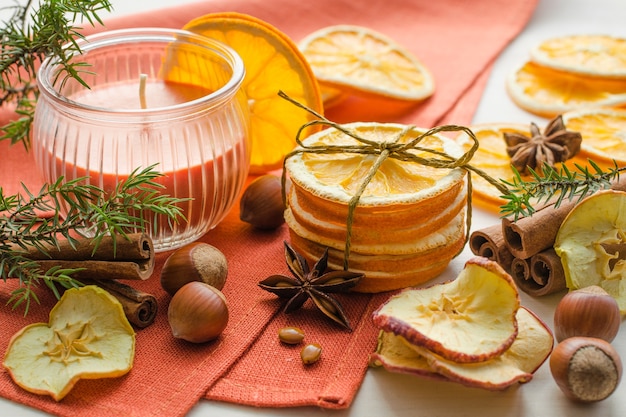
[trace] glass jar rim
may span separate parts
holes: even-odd
[[[177,41],[193,42],[200,46],[210,48],[230,64],[232,71],[231,76],[227,82],[219,88],[208,94],[193,100],[171,105],[146,109],[114,109],[90,105],[73,100],[61,94],[50,81],[51,77],[45,76],[58,68],[60,64],[54,62],[52,57],[47,57],[39,68],[37,80],[40,92],[54,100],[69,104],[86,112],[98,112],[105,111],[110,114],[141,115],[163,112],[186,112],[200,105],[213,104],[217,105],[222,102],[227,100],[236,93],[242,83],[245,76],[245,68],[242,60],[237,52],[223,42],[188,31],[179,29],[148,27],[110,30],[92,34],[76,40],[76,44],[83,53],[100,47],[135,42],[139,40],[148,41],[148,40],[166,43]]]

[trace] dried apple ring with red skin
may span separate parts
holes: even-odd
[[[626,228],[626,210],[626,192],[611,189],[598,191],[579,202],[568,214],[561,224],[554,243],[554,250],[561,259],[567,287],[571,290],[575,290],[595,285],[599,286],[612,296],[617,301],[621,314],[626,314],[626,293],[621,289],[626,283],[626,259],[622,259],[619,248],[624,245],[623,232]]]
[[[464,268],[455,280],[425,287],[410,287],[392,296],[373,313],[373,322],[382,330],[401,336],[410,343],[421,346],[446,359],[460,363],[473,363],[486,361],[500,355],[512,345],[518,335],[518,328],[516,316],[520,301],[516,286],[512,278],[495,262],[483,257],[474,257],[467,261]]]

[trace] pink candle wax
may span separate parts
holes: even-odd
[[[82,104],[90,106],[113,110],[126,110],[141,109],[141,95],[145,97],[145,108],[151,108],[166,107],[191,101],[202,97],[210,93],[210,90],[196,86],[173,82],[157,80],[146,81],[144,94],[140,94],[140,80],[135,83],[126,82],[108,85],[104,87],[97,87],[90,90],[84,90],[69,97],[71,99]]]
[[[161,215],[154,216],[149,214],[144,215],[149,222],[148,232],[156,225],[158,235],[165,237],[174,235],[189,227],[194,228],[210,219],[209,223],[216,224],[225,216],[227,209],[237,197],[235,190],[238,190],[237,184],[241,179],[235,160],[241,157],[241,148],[237,147],[214,159],[175,170],[158,171],[164,175],[154,181],[164,186],[160,193],[168,195],[174,195],[179,198],[190,200],[177,204],[182,208],[186,221],[179,225],[169,224],[167,218]],[[90,169],[67,162],[63,162],[62,158],[56,158],[56,170],[67,179],[89,176],[94,184],[108,192],[112,192],[118,183],[126,179],[130,172],[116,174],[112,166],[108,169]],[[222,181],[218,182],[211,180],[215,171],[223,173]],[[212,198],[202,198],[203,194]],[[104,163],[113,162],[109,160]]]

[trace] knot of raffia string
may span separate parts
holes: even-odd
[[[435,127],[423,132],[419,132],[417,126],[407,125],[394,137],[387,141],[374,141],[361,137],[354,131],[327,119],[313,110],[292,99],[281,91],[278,95],[299,107],[314,115],[316,119],[306,123],[299,128],[295,140],[298,146],[284,157],[282,176],[283,201],[287,204],[286,191],[286,163],[290,158],[299,154],[343,154],[348,153],[377,156],[348,203],[348,212],[346,222],[346,237],[343,261],[343,270],[349,270],[349,258],[351,247],[352,227],[355,211],[365,190],[384,162],[389,158],[411,163],[415,163],[434,168],[451,170],[456,169],[462,169],[468,172],[467,180],[466,209],[466,223],[465,244],[470,236],[472,209],[472,172],[481,176],[505,194],[509,192],[505,186],[469,163],[479,146],[479,142],[472,130],[466,127],[457,125],[444,125]],[[454,157],[444,152],[419,145],[426,138],[443,132],[465,132],[472,142],[470,148],[458,157]],[[305,145],[301,137],[306,129],[317,125],[335,129],[356,140],[357,144],[353,145]],[[431,157],[417,156],[416,151],[431,155]],[[402,141],[411,134],[415,135],[408,140]],[[455,254],[455,258],[463,249],[462,248]]]

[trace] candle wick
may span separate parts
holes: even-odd
[[[145,109],[147,108],[146,99],[146,93],[145,95],[146,86],[147,74],[140,74],[139,85],[139,93],[140,103],[141,109]]]

